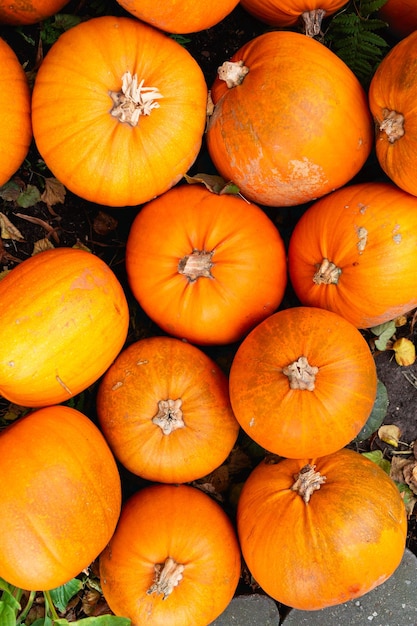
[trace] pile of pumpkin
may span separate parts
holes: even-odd
[[[416,158],[417,32],[401,39],[377,68],[367,95],[348,67],[319,41],[298,32],[274,29],[250,41],[223,64],[212,87],[208,122],[206,81],[197,63],[181,45],[161,32],[192,32],[219,22],[238,2],[205,2],[211,21],[198,23],[187,5],[191,27],[180,12],[157,14],[154,2],[121,3],[133,17],[99,17],[79,24],[61,36],[47,54],[37,74],[31,98],[24,72],[10,47],[0,40],[1,74],[0,106],[5,130],[0,139],[0,184],[6,182],[25,158],[32,136],[48,167],[63,184],[84,199],[112,207],[140,206],[125,247],[128,286],[147,315],[161,328],[161,334],[126,345],[130,313],[125,292],[109,266],[85,250],[60,248],[39,253],[11,270],[0,282],[0,395],[32,410],[0,433],[1,500],[0,505],[0,577],[23,589],[50,589],[66,583],[99,556],[102,589],[111,609],[136,624],[209,624],[224,610],[236,591],[241,571],[241,552],[256,582],[273,598],[291,607],[313,610],[359,597],[390,577],[402,559],[407,529],[405,508],[394,482],[376,465],[347,447],[366,423],[376,398],[377,378],[373,355],[360,331],[392,319],[417,307],[417,197]],[[266,452],[245,483],[238,502],[235,527],[219,504],[190,484],[219,467],[229,455],[241,429]],[[202,185],[180,184],[200,150],[204,136],[211,159],[224,181],[234,181],[239,194],[214,193]],[[261,207],[295,206],[310,203],[295,227],[287,251],[280,233]],[[369,157],[376,134],[376,157],[390,181],[349,184]],[[65,402],[97,382],[97,424]],[[131,472],[152,483],[124,502],[117,460]],[[204,352],[205,347],[236,343],[237,348],[228,374]],[[288,27],[298,19],[300,11],[284,23],[262,14],[261,1],[245,0],[242,6],[267,23]],[[288,274],[301,306],[283,307]],[[329,1],[329,14],[346,3]]]

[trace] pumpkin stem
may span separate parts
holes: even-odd
[[[321,263],[316,265],[317,270],[313,277],[313,282],[316,284],[337,284],[340,276],[342,272],[341,268],[337,267],[334,263],[330,261],[326,258],[324,258]]]
[[[249,72],[249,68],[244,65],[244,61],[243,60],[236,62],[225,61],[217,70],[218,76],[221,80],[225,81],[228,88],[232,88],[240,85],[243,81],[245,77]]]
[[[296,491],[303,499],[306,504],[308,503],[313,492],[320,489],[320,486],[326,481],[326,477],[315,471],[315,465],[306,464],[298,474],[294,475],[295,481],[291,488],[292,491]]]
[[[321,32],[321,27],[322,21],[326,13],[325,9],[314,9],[312,10],[303,12],[301,15],[304,25],[304,31],[307,36],[311,37],[318,36]]]
[[[210,252],[195,250],[192,253],[181,258],[178,264],[178,269],[179,273],[187,277],[191,283],[201,277],[212,278],[211,269],[214,265],[211,260],[215,251]]]
[[[183,578],[184,565],[178,563],[170,557],[168,557],[164,564],[154,564],[155,575],[154,582],[146,593],[149,595],[153,593],[163,594],[163,600],[167,599],[174,589]]]
[[[319,370],[319,368],[315,366],[311,366],[308,361],[307,357],[301,355],[298,360],[283,368],[282,372],[289,378],[290,389],[295,389],[313,391],[315,387],[315,377]]]
[[[152,418],[152,422],[160,427],[164,435],[169,435],[176,429],[185,427],[182,410],[181,409],[182,401],[180,398],[176,400],[169,399],[167,400],[160,400],[158,403],[158,413]]]
[[[383,116],[383,120],[379,126],[379,132],[385,132],[387,136],[390,143],[393,143],[400,138],[405,134],[404,125],[404,116],[401,114],[391,110],[385,108],[382,112]]]
[[[152,110],[161,106],[157,100],[163,97],[157,88],[153,87],[144,87],[144,80],[138,81],[137,75],[132,76],[130,71],[126,71],[122,78],[122,86],[120,92],[108,91],[113,103],[113,107],[110,112],[112,116],[116,117],[120,122],[125,122],[133,126],[137,126],[141,115],[145,115],[149,116]]]

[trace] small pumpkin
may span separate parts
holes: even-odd
[[[336,191],[319,200],[308,208],[297,223],[290,238],[288,260],[290,280],[296,294],[303,305],[320,307],[331,310],[344,317],[358,328],[368,328],[379,325],[406,313],[417,306],[417,276],[415,270],[417,262],[417,199],[392,184],[372,182],[352,185]]]
[[[173,483],[190,482],[208,474],[220,466],[229,454],[237,438],[239,427],[230,406],[227,378],[217,364],[197,347],[170,337],[151,337],[137,341],[120,353],[101,381],[97,397],[97,409],[100,427],[118,460],[133,473],[151,481]]]
[[[196,32],[211,28],[221,22],[237,5],[239,0],[206,0],[203,5],[192,0],[171,0],[167,3],[156,3],[152,0],[117,0],[120,5],[131,14],[155,27],[170,33],[181,34]]]
[[[219,68],[217,77],[212,86],[211,95],[215,106],[208,125],[207,142],[209,153],[218,171],[225,180],[232,180],[248,200],[269,206],[291,206],[306,203],[346,184],[361,169],[371,150],[373,142],[373,128],[366,95],[358,80],[346,64],[329,49],[315,39],[291,31],[272,31],[259,36],[247,43]]]
[[[148,624],[154,626],[207,626],[223,612],[233,597],[240,577],[240,551],[235,531],[228,516],[218,504],[202,491],[187,485],[151,485],[134,494],[124,505],[116,531],[99,559],[100,579],[104,596],[114,614],[130,618],[133,626],[142,626]]]
[[[70,407],[59,405],[37,410],[19,419],[0,433],[0,470],[2,479],[0,514],[2,530],[0,534],[0,577],[16,587],[29,590],[48,590],[64,584],[77,575],[99,556],[114,532],[121,508],[121,484],[116,462],[103,436],[95,425],[85,415]]]
[[[347,4],[347,0],[241,0],[241,4],[244,9],[256,18],[265,23],[271,26],[278,27],[290,27],[302,23],[304,32],[309,36],[316,36],[320,34],[322,20],[326,17],[331,15]]]
[[[0,115],[2,122],[2,128],[0,136],[0,186],[6,183],[21,165],[27,155],[32,137],[30,95],[28,83],[25,73],[14,51],[6,41],[0,38],[0,63],[1,67],[0,82]]]
[[[128,306],[121,284],[107,264],[94,254],[76,248],[58,248],[41,252],[27,259],[10,271],[0,282],[0,299],[2,306],[0,333],[0,394],[11,402],[28,407],[37,407],[55,404],[68,400],[94,383],[106,370],[120,351],[126,339],[129,320]]]
[[[285,457],[300,458],[307,456],[321,456],[332,453],[346,445],[357,435],[368,419],[376,397],[377,379],[375,363],[367,343],[359,331],[349,322],[334,313],[314,307],[297,307],[278,311],[259,324],[241,343],[232,362],[229,380],[230,399],[235,416],[246,433],[257,443],[268,451]]]
[[[417,13],[415,0],[387,0],[383,6],[378,10],[378,17],[379,17],[387,22],[390,30],[397,38],[403,38],[409,35],[414,31],[417,30]]]
[[[65,186],[79,196],[93,202],[110,206],[138,205],[162,193],[178,182],[193,163],[199,151],[206,122],[207,88],[202,70],[187,50],[167,35],[135,19],[104,16],[83,22],[62,34],[47,53],[37,74],[33,91],[32,114],[34,136],[39,151],[48,167]]]
[[[375,71],[369,87],[369,105],[376,124],[376,156],[381,167],[390,179],[400,188],[412,194],[417,196],[417,181],[415,173],[417,166],[417,113],[415,105],[417,97],[417,30],[407,37],[398,42],[383,59]]]
[[[404,504],[396,485],[380,467],[360,454],[348,449],[343,449],[330,455],[318,458],[286,459],[280,461],[269,457],[260,463],[252,472],[243,487],[238,504],[237,515],[238,534],[244,559],[253,577],[266,593],[285,605],[302,610],[316,610],[335,605],[360,597],[387,580],[400,564],[404,552],[407,533],[407,518]]]
[[[0,24],[17,25],[31,25],[42,21],[52,16],[57,13],[67,4],[69,0],[26,0],[23,2],[20,0],[0,0]]]
[[[135,218],[130,230],[126,247],[126,265],[128,280],[133,294],[148,316],[168,334],[202,345],[231,343],[237,341],[260,321],[276,310],[281,302],[287,281],[286,252],[282,238],[274,224],[259,207],[231,194],[216,195],[201,185],[180,185],[145,205]]]

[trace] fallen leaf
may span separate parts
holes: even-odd
[[[28,208],[35,205],[36,203],[40,201],[41,195],[39,190],[35,185],[28,184],[25,190],[20,193],[16,201],[19,206],[23,208]]]
[[[102,235],[106,235],[110,232],[114,231],[117,227],[118,223],[116,219],[111,216],[103,211],[100,210],[97,214],[94,220],[93,225],[93,229],[97,234]]]
[[[54,249],[54,247],[50,240],[46,237],[35,242],[33,247],[32,256],[49,249]]]
[[[221,176],[201,173],[189,177],[186,173],[185,178],[188,184],[202,184],[211,192],[219,195],[226,194],[236,195],[239,194],[239,190],[237,186],[230,181],[226,182]]]
[[[416,358],[416,351],[415,346],[413,342],[406,338],[400,338],[394,342],[392,348],[395,354],[395,359],[398,365],[403,366],[410,366],[415,362]]]
[[[394,447],[398,447],[399,441],[401,436],[401,432],[398,426],[392,424],[390,425],[385,425],[381,426],[378,430],[378,436],[381,440],[390,445]]]
[[[19,196],[21,192],[21,188],[15,181],[9,181],[0,188],[0,198],[6,201],[12,201],[12,202],[16,201]]]
[[[65,200],[66,193],[66,189],[60,181],[54,177],[45,178],[45,188],[40,198],[49,208],[56,204],[63,204]]]
[[[20,231],[14,226],[7,216],[0,212],[0,235],[2,239],[10,239],[23,242],[24,238]]]

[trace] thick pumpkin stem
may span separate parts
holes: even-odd
[[[180,398],[176,400],[169,399],[167,400],[160,400],[158,403],[158,413],[152,418],[152,422],[160,427],[164,434],[164,435],[168,435],[177,429],[185,427],[182,410],[181,409],[182,401]]]
[[[311,37],[318,36],[321,32],[321,27],[322,21],[326,13],[325,9],[314,9],[309,11],[305,11],[301,16],[304,24],[304,31],[307,36]]]
[[[249,72],[249,68],[244,65],[244,61],[242,60],[237,62],[231,62],[227,61],[222,64],[217,70],[218,76],[221,80],[225,81],[228,88],[232,88],[237,86],[241,84],[246,76]]]
[[[313,492],[320,489],[320,486],[326,481],[326,477],[315,471],[315,465],[306,464],[294,477],[295,481],[291,488],[292,491],[296,491],[303,499],[306,504],[308,503]]]
[[[401,114],[391,110],[385,108],[382,112],[383,114],[383,120],[379,126],[379,132],[385,132],[387,136],[390,143],[393,143],[400,138],[405,134],[404,125],[404,116]]]
[[[162,594],[163,596],[163,600],[167,599],[168,597],[183,578],[184,565],[178,563],[170,557],[168,557],[164,564],[156,564],[154,568],[155,570],[155,578],[153,583],[146,593],[149,595],[153,593]]]
[[[191,283],[201,277],[212,278],[211,269],[214,264],[212,261],[214,251],[209,252],[197,250],[193,250],[192,253],[181,258],[178,264],[178,269],[179,273],[187,277]]]
[[[109,94],[113,102],[113,107],[110,112],[112,116],[116,117],[120,122],[125,122],[133,126],[137,126],[141,115],[149,115],[153,109],[159,108],[160,104],[157,100],[163,98],[163,96],[156,87],[144,87],[144,80],[138,81],[137,75],[132,76],[129,70],[122,76],[122,86],[119,92],[110,91]]]
[[[288,377],[291,390],[292,389],[313,391],[315,387],[315,379],[318,372],[319,368],[315,366],[311,366],[308,361],[307,357],[301,355],[298,360],[283,368],[282,372]]]
[[[324,258],[321,263],[321,264],[316,266],[317,270],[313,277],[313,282],[316,284],[337,284],[340,276],[342,272],[341,268],[337,267],[334,263],[330,261],[326,258]]]

